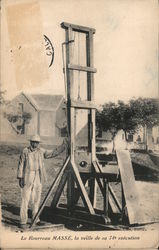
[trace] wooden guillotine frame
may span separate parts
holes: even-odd
[[[67,122],[70,147],[69,154],[63,166],[54,180],[32,223],[31,227],[33,227],[51,195],[54,193],[51,205],[51,212],[53,216],[58,216],[69,219],[82,222],[86,224],[100,225],[112,228],[112,222],[110,218],[110,214],[120,214],[122,218],[126,205],[128,216],[128,223],[131,224],[142,223],[144,220],[140,210],[136,209],[138,197],[135,187],[135,181],[130,158],[127,152],[117,152],[119,171],[112,171],[104,172],[102,168],[96,159],[95,130],[95,111],[96,107],[94,103],[94,73],[96,73],[93,61],[93,37],[95,33],[95,29],[63,22],[61,26],[65,31],[65,42],[63,43],[66,47],[65,62],[66,90],[67,96]],[[82,110],[86,111],[88,120],[87,125],[87,134],[86,136],[88,140],[87,147],[81,150],[81,148],[76,142],[76,110]],[[76,32],[78,34],[83,34],[84,36],[86,48],[86,65],[76,64],[73,63],[73,54],[75,38],[72,34]],[[82,100],[79,96],[76,99],[74,95],[75,86],[74,72],[85,72],[86,76],[86,98]],[[110,182],[122,181],[122,202],[120,203],[113,190],[110,184]],[[103,210],[99,211],[96,207],[96,199],[97,183],[103,198]],[[59,204],[60,197],[66,185],[67,185],[67,200],[66,204]],[[78,202],[81,197],[84,207],[78,206]],[[134,187],[132,193],[132,185]],[[86,187],[86,182],[89,185]]]

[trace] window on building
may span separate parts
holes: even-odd
[[[60,129],[61,137],[66,137],[67,135],[67,127],[62,128]]]
[[[125,140],[125,137],[123,132],[122,136],[122,140]]]
[[[132,134],[128,134],[127,139],[130,143],[131,142],[133,141],[133,135]]]
[[[19,103],[19,112],[22,114],[24,110],[24,106],[23,103]]]
[[[102,138],[102,130],[100,128],[97,132],[97,136],[98,138]]]
[[[136,140],[137,142],[141,142],[141,136],[139,134]]]
[[[157,137],[156,143],[159,144],[159,137]]]

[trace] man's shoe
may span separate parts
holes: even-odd
[[[45,224],[46,223],[40,221],[35,224],[37,226],[44,226]]]
[[[27,225],[28,224],[20,224],[20,228],[24,230],[28,228]]]

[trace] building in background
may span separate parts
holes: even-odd
[[[58,144],[62,138],[66,136],[66,110],[65,101],[62,95],[56,95],[34,94],[27,94],[22,92],[13,99],[7,107],[7,113],[17,112],[19,117],[17,121],[12,124],[13,129],[7,133],[5,130],[5,140],[9,141],[16,140],[20,142],[27,140],[34,134],[39,134],[42,139],[44,143],[54,144]],[[22,117],[24,113],[26,114],[30,114],[30,120],[24,125],[22,121]],[[4,132],[3,135],[4,138]]]
[[[132,134],[131,133],[127,133],[127,138],[125,138],[125,134],[123,130],[118,131],[114,139],[115,148],[118,149],[123,149],[127,148],[128,149],[132,149],[147,150],[158,151],[159,153],[159,126],[154,126],[151,128],[146,128],[141,126],[136,133]],[[101,147],[103,146],[106,150],[107,147],[107,155],[113,149],[112,136],[110,132],[108,131],[106,132],[101,130],[96,139],[96,140],[100,148]]]

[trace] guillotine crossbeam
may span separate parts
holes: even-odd
[[[71,27],[72,29],[73,30],[79,32],[87,33],[92,32],[94,34],[96,30],[93,28],[88,27],[79,25],[77,25],[65,22],[62,22],[61,25],[62,28],[67,29]]]
[[[96,104],[95,106],[94,102],[90,101],[86,101],[78,100],[79,101],[75,100],[71,100],[70,103],[70,107],[72,107],[80,109],[89,109],[87,110],[92,109],[96,109]]]
[[[97,71],[95,68],[83,66],[77,65],[68,64],[68,69],[70,70],[74,70],[87,72],[92,73],[96,73]]]

